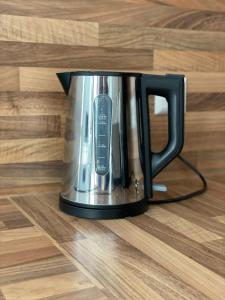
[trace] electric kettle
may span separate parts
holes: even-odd
[[[183,147],[184,135],[184,115],[185,77],[181,75],[148,75],[136,73],[104,72],[90,72],[80,71],[78,72],[58,73],[57,75],[68,98],[65,120],[64,190],[60,193],[60,209],[69,214],[85,218],[110,219],[137,215],[146,211],[153,192],[153,178],[179,154]],[[158,95],[166,98],[168,105],[168,142],[165,148],[158,154],[151,151],[149,110],[148,95]]]

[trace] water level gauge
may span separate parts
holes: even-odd
[[[101,176],[105,175],[109,172],[110,150],[111,131],[112,113],[112,101],[109,96],[104,94],[100,94],[95,98],[94,103],[94,119],[95,141],[95,163],[96,173]]]

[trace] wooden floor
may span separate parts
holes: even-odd
[[[168,300],[181,299],[206,299],[225,300],[225,178],[216,176],[209,179],[209,190],[206,194],[186,202],[161,206],[151,206],[145,214],[136,217],[118,220],[92,221],[68,216],[58,210],[58,189],[54,185],[36,188],[22,188],[18,191],[3,191],[0,201],[0,237],[1,241],[0,254],[0,299],[13,300],[50,299],[54,300],[87,299],[149,299],[153,300],[164,299]],[[193,186],[191,182],[187,181],[174,185],[173,193],[185,192]]]

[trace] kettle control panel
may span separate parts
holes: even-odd
[[[110,151],[111,130],[112,124],[111,126],[112,120],[112,100],[108,95],[104,94],[100,94],[95,98],[94,103],[94,128],[95,150],[95,170],[97,174],[102,176],[106,175],[109,171]]]

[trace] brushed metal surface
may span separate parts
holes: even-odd
[[[71,83],[68,95],[69,106],[66,114],[65,137],[65,186],[62,195],[67,200],[83,204],[98,205],[115,205],[136,202],[144,198],[143,173],[141,166],[138,143],[138,127],[136,89],[136,77],[108,76],[78,75],[71,77]],[[104,138],[109,142],[101,145],[109,148],[104,153],[108,152],[107,172],[102,175],[97,172],[96,165],[96,134],[96,122],[94,109],[96,98],[100,95],[104,96],[111,101],[111,109],[110,126],[104,125],[109,127],[108,136]]]

